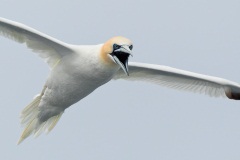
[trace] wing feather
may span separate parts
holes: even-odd
[[[44,61],[51,67],[49,68],[53,68],[55,64],[56,63],[64,56],[72,52],[70,45],[53,38],[34,29],[20,23],[9,20],[2,18],[0,18],[0,35],[15,41],[19,43],[25,44],[29,48],[33,50],[31,51],[38,53],[39,56],[44,59]]]
[[[114,79],[122,79],[134,81],[145,81],[172,88],[182,90],[205,94],[211,96],[217,97],[226,96],[231,99],[235,99],[240,100],[240,86],[238,83],[234,82],[224,79],[216,77],[199,74],[191,72],[173,68],[165,66],[149,64],[144,63],[130,62],[129,65],[129,76],[126,76],[123,71],[119,70],[119,72],[115,75]]]

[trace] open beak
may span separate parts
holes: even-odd
[[[132,51],[128,48],[130,47],[123,45],[125,46],[121,46],[121,48],[114,50],[110,55],[114,62],[120,66],[126,74],[127,75],[129,76],[128,63],[128,59],[131,54],[132,57]]]

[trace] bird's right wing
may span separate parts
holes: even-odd
[[[73,52],[70,46],[70,45],[53,38],[34,29],[20,23],[19,23],[9,20],[2,18],[0,18],[0,35],[13,40],[20,43],[26,44],[27,47],[31,49],[35,52],[38,53],[39,56],[44,59],[47,64],[52,68],[56,65],[55,64],[59,62],[62,57]]]
[[[207,94],[207,95],[219,97],[220,96],[226,96],[231,99],[240,100],[240,84],[227,80],[221,78],[204,75],[191,72],[177,69],[165,66],[149,64],[144,63],[130,62],[129,65],[129,76],[126,76],[122,70],[119,70],[115,77],[112,79],[122,79],[134,81],[144,81],[153,83],[172,88]]]

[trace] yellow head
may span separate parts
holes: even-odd
[[[113,64],[117,64],[122,68],[124,72],[128,75],[128,61],[129,55],[132,55],[132,51],[133,47],[132,42],[128,39],[124,37],[118,36],[112,38],[105,43],[103,45],[100,56],[106,63]]]

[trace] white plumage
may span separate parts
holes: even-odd
[[[45,84],[41,93],[35,97],[33,101],[21,112],[21,124],[25,127],[18,143],[20,143],[31,134],[38,136],[44,131],[48,132],[52,130],[60,118],[66,108],[77,102],[88,95],[97,88],[102,85],[113,79],[122,79],[134,81],[144,81],[177,89],[190,91],[218,97],[223,96],[232,99],[240,100],[240,84],[220,78],[198,74],[165,66],[133,62],[128,62],[129,55],[132,55],[132,42],[124,37],[114,37],[103,44],[95,45],[71,45],[60,41],[31,28],[19,23],[2,18],[0,18],[0,35],[11,39],[17,42],[24,44],[38,54],[49,66],[51,70],[50,74]]]

